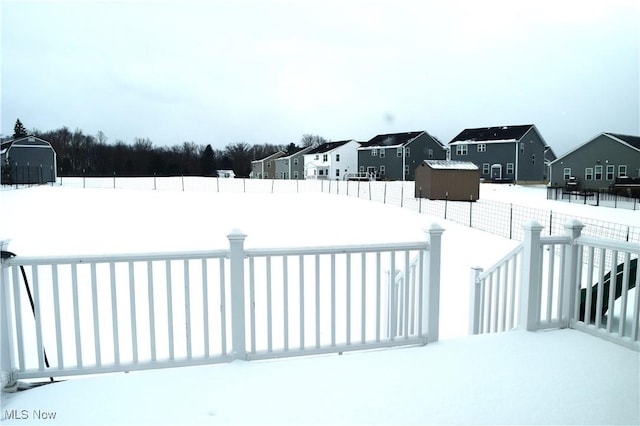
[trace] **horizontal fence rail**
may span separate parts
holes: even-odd
[[[471,270],[471,279],[469,333],[474,334],[506,331],[517,327],[532,330],[571,327],[640,351],[640,293],[637,288],[640,281],[637,265],[640,254],[640,244],[581,235],[584,225],[577,221],[570,221],[565,224],[565,235],[553,236],[541,236],[542,226],[533,221],[524,228],[525,237],[523,243],[485,272],[478,267]]]
[[[260,359],[428,343],[438,339],[440,256],[442,228],[434,224],[427,231],[427,240],[404,243],[263,249],[244,249],[245,234],[235,231],[229,234],[229,250],[168,253],[27,257],[9,256],[6,242],[1,242],[3,251],[1,293],[2,383],[4,387],[18,380],[226,362],[235,359]]]

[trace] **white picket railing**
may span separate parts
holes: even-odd
[[[581,330],[640,351],[639,327],[640,293],[638,289],[640,275],[637,271],[637,264],[640,253],[640,244],[579,235],[584,227],[580,222],[573,220],[565,223],[566,235],[541,237],[542,226],[532,221],[524,227],[524,242],[486,271],[476,267],[471,270],[471,281],[469,330],[470,334],[507,331],[516,328],[531,330],[568,327]]]
[[[229,236],[230,249],[226,250],[172,253],[42,257],[11,257],[2,259],[0,330],[2,346],[2,385],[6,386],[18,380],[226,362],[235,359],[249,360],[427,343],[438,340],[441,227],[432,224],[425,241],[392,244],[266,249],[244,249],[244,234],[233,231]],[[395,297],[394,282],[384,279],[386,269],[408,271],[402,304]],[[387,322],[400,318],[403,333],[394,333]],[[3,242],[2,249],[6,254],[7,242]]]

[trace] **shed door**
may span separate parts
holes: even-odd
[[[493,164],[491,167],[491,179],[494,180],[500,180],[502,177],[502,165],[500,164]]]

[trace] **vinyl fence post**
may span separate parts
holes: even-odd
[[[441,259],[441,241],[444,230],[438,223],[432,223],[430,227],[425,231],[428,233],[429,251],[425,254],[428,256],[427,299],[426,307],[427,329],[427,342],[430,343],[438,341],[439,335],[439,322]]]
[[[246,359],[246,340],[245,335],[246,331],[245,320],[245,301],[244,260],[245,256],[244,249],[244,243],[246,236],[239,229],[234,229],[228,236],[230,247],[229,253],[230,263],[231,304],[231,316],[233,359]]]
[[[480,334],[480,324],[481,304],[480,304],[482,292],[478,282],[478,277],[483,271],[483,269],[479,267],[472,267],[470,275],[469,311],[469,335]]]
[[[581,260],[578,255],[578,245],[574,242],[581,234],[584,225],[576,219],[571,219],[564,224],[565,231],[571,240],[568,250],[568,256],[563,273],[563,279],[564,285],[562,297],[562,312],[560,316],[563,328],[569,327],[575,315],[575,311],[577,292],[581,283],[577,282],[578,270],[581,264]]]
[[[525,329],[531,331],[536,329],[540,315],[540,305],[541,283],[542,272],[541,269],[541,253],[540,238],[543,227],[536,221],[530,221],[524,225],[524,231],[522,261],[521,278],[520,311],[520,315],[519,328]]]
[[[9,285],[9,268],[6,264],[3,258],[0,262],[1,266],[0,277],[0,370],[0,388],[12,386],[16,383],[14,360],[14,350],[12,329],[11,312],[12,312],[8,289]],[[0,243],[0,248],[3,252],[8,248],[9,240],[2,240]]]

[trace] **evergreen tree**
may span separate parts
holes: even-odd
[[[19,119],[17,119],[15,124],[14,129],[13,139],[15,139],[27,136],[27,131]]]
[[[209,143],[202,152],[200,160],[201,162],[201,174],[204,176],[213,176],[215,173],[215,164],[214,151]]]

